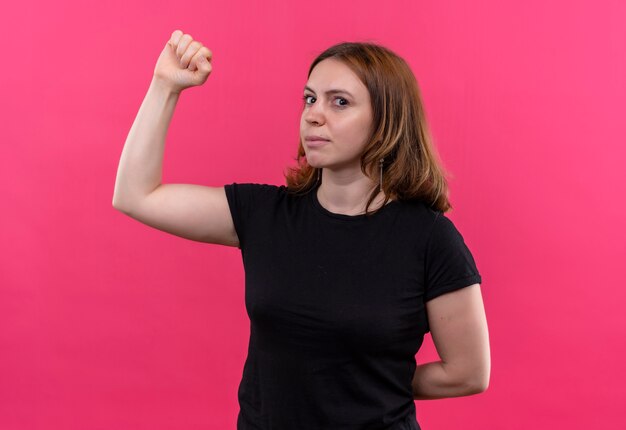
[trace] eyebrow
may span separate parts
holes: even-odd
[[[345,94],[351,97],[354,97],[351,93],[345,90],[339,89],[331,89],[325,92],[326,95],[339,94]],[[314,93],[315,95],[315,91],[309,87],[305,85],[304,90],[308,90]]]

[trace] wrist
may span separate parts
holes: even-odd
[[[162,93],[167,96],[173,96],[177,97],[180,95],[180,91],[173,88],[171,84],[168,83],[164,80],[154,75],[150,85],[150,89]]]

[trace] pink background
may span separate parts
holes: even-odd
[[[243,267],[238,249],[194,242],[148,227],[111,208],[117,164],[129,130],[150,82],[156,59],[173,30],[182,29],[214,51],[214,69],[206,84],[183,92],[167,137],[163,182],[219,186],[234,182],[284,183],[282,172],[295,156],[302,93],[308,65],[320,51],[339,41],[372,41],[389,47],[407,60],[417,76],[436,143],[446,167],[455,175],[450,184],[454,210],[448,213],[472,250],[483,278],[482,288],[490,330],[492,365],[490,389],[476,396],[416,402],[417,418],[424,429],[622,429],[624,424],[625,298],[626,90],[626,4],[622,1],[392,1],[312,2],[147,2],[17,2],[4,6],[0,21],[2,49],[0,175],[2,221],[0,225],[0,419],[1,429],[235,429],[238,391],[250,329],[244,305]],[[428,335],[417,363],[439,359]]]

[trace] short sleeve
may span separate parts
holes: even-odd
[[[250,230],[254,228],[253,218],[256,211],[262,210],[262,204],[268,204],[270,195],[275,194],[276,186],[267,184],[247,183],[235,183],[224,185],[224,187],[234,225],[239,241],[239,249],[244,249]]]
[[[442,212],[438,212],[426,246],[425,265],[425,284],[424,303],[445,293],[449,292],[478,283],[480,284],[482,280],[473,257],[462,236],[451,220],[446,217]]]

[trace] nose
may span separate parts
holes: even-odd
[[[319,125],[325,122],[325,115],[322,104],[318,101],[309,106],[305,107],[304,115],[304,119],[308,122],[306,123]]]

